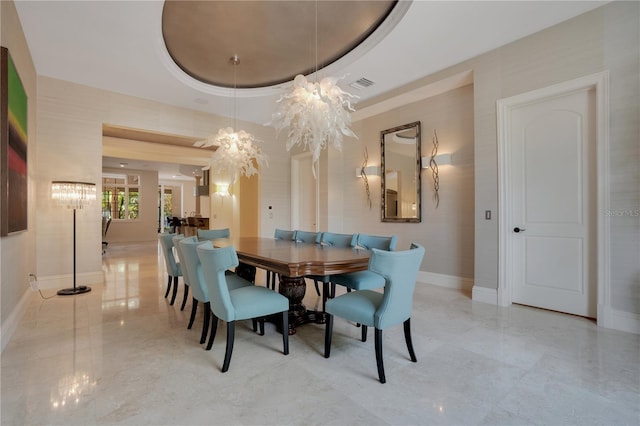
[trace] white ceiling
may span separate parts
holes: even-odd
[[[16,0],[16,6],[33,60],[38,74],[183,107],[225,116],[231,115],[228,98],[233,96],[233,90],[204,85],[187,76],[170,60],[162,39],[161,27],[162,1],[34,1]],[[327,68],[327,73],[337,76],[346,76],[341,85],[364,101],[463,61],[598,7],[607,2],[599,1],[415,1],[404,4],[406,11],[394,27],[381,29],[376,44],[349,54]],[[238,119],[264,124],[271,119],[275,103],[285,84],[267,89],[238,89]],[[352,89],[346,85],[362,77],[375,81],[374,86],[361,90]]]

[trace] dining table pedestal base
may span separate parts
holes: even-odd
[[[298,326],[309,323],[324,324],[326,318],[325,313],[306,309],[302,302],[306,292],[306,282],[304,277],[291,277],[280,275],[279,293],[283,295],[289,299],[289,335],[295,334]]]

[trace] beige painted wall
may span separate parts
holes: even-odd
[[[240,192],[239,203],[240,221],[242,225],[240,228],[240,237],[254,237],[260,235],[259,228],[260,221],[259,216],[260,192],[259,183],[260,179],[257,174],[248,178],[244,176],[240,178]]]
[[[28,100],[28,141],[27,145],[28,153],[28,230],[0,238],[0,318],[2,326],[1,348],[5,347],[19,320],[29,293],[28,274],[36,272],[35,239],[37,228],[35,218],[36,214],[35,203],[35,184],[37,173],[36,105],[37,89],[35,68],[21,27],[14,3],[10,1],[1,1],[0,6],[0,44],[8,49],[25,90]]]
[[[37,134],[40,145],[37,156],[48,161],[41,162],[35,182],[37,190],[37,207],[40,213],[36,224],[39,230],[35,243],[38,274],[42,276],[52,276],[63,277],[72,259],[67,246],[61,244],[61,237],[71,232],[63,213],[53,209],[48,201],[48,184],[53,179],[77,179],[100,183],[101,171],[102,123],[154,131],[203,138],[227,123],[229,119],[188,109],[180,108],[41,76],[38,80],[38,127]],[[97,204],[83,211],[81,226],[84,237],[78,241],[78,274],[84,274],[87,283],[101,282],[100,221],[100,208]],[[263,140],[274,137],[273,129],[249,123],[239,124]],[[239,221],[231,214],[232,210],[224,210],[230,217],[218,216],[219,221],[229,224],[235,235]],[[186,200],[181,209],[189,212],[195,210],[195,202],[191,206]],[[114,229],[109,231],[111,240],[116,242],[119,232]],[[265,143],[264,149],[268,156],[272,156],[271,146]],[[185,184],[183,190],[193,194],[193,187]],[[54,260],[50,254],[54,252],[60,254]],[[157,215],[154,196],[153,213]],[[212,202],[211,211],[216,211]]]
[[[423,244],[427,251],[421,267],[422,271],[470,279],[474,277],[474,182],[473,143],[474,119],[473,115],[474,91],[472,84],[368,118],[354,124],[359,140],[348,140],[343,149],[344,156],[329,152],[330,183],[332,200],[320,205],[328,207],[328,229],[337,232],[360,232],[382,235],[398,235],[398,249],[406,249],[412,241]],[[429,170],[422,168],[422,223],[381,223],[381,176],[369,176],[372,206],[369,210],[363,179],[355,177],[355,169],[361,165],[364,158],[364,146],[368,150],[369,165],[379,166],[381,160],[380,131],[420,120],[422,133],[422,155],[427,156],[431,154],[433,132],[437,130],[439,142],[439,152],[453,154],[453,164],[440,167],[440,203],[437,209],[433,200],[433,180]],[[336,209],[336,192],[343,192],[342,200],[343,210]]]
[[[108,242],[130,242],[151,241],[157,239],[158,216],[158,173],[155,171],[148,171],[128,169],[126,174],[136,174],[140,176],[140,184],[139,217],[135,220],[113,220],[108,231]],[[114,169],[104,168],[102,172],[111,173],[122,173],[123,169]]]
[[[611,288],[610,301],[612,310],[640,315],[640,272],[638,268],[640,248],[640,172],[640,145],[637,138],[640,133],[640,2],[613,2],[595,10],[427,77],[359,106],[364,107],[469,70],[473,70],[473,146],[469,154],[473,155],[473,179],[475,187],[473,200],[462,197],[460,208],[474,210],[473,224],[452,234],[459,238],[474,229],[473,269],[462,266],[461,275],[473,270],[474,285],[486,289],[497,289],[498,273],[498,218],[496,100],[606,70],[610,71],[610,187],[608,191],[611,212],[598,212],[609,217],[611,233],[611,267],[610,274]],[[345,157],[329,151],[328,156],[333,172],[329,185],[331,189],[344,188],[345,193],[336,194],[332,189],[329,199],[333,208],[325,214],[330,227],[340,228],[340,217],[358,218],[359,228],[369,232],[400,233],[402,246],[410,233],[376,222],[375,215],[365,209],[362,190],[357,191],[349,177],[362,160],[362,144],[367,144],[372,162],[380,153],[373,150],[378,137],[369,130],[374,125],[376,131],[388,127],[388,123],[377,119],[354,124],[361,142],[345,146]],[[397,120],[408,123],[419,116],[419,108],[415,106]],[[430,240],[424,262],[429,262],[429,246],[439,251],[442,247]],[[374,201],[379,198],[378,182],[372,182]],[[493,219],[488,221],[483,218],[485,210],[493,211]],[[438,127],[441,144],[449,140]],[[350,199],[360,196],[360,204],[354,204]],[[396,111],[379,115],[380,120]],[[347,223],[356,225],[356,221],[348,218]],[[348,170],[345,175],[338,173],[340,169]],[[630,317],[632,321],[640,321],[637,317]],[[423,236],[423,227],[417,233]],[[448,179],[442,175],[443,184]],[[336,208],[340,201],[342,208]]]

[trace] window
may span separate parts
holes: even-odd
[[[111,218],[117,220],[137,220],[139,216],[140,180],[140,175],[135,175],[103,174],[102,183],[102,217]]]
[[[172,217],[173,205],[173,198],[172,189],[170,188],[164,188],[164,217]]]

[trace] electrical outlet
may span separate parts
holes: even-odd
[[[32,291],[38,291],[39,289],[38,283],[37,282],[37,278],[35,274],[30,273],[28,277],[29,283]]]

